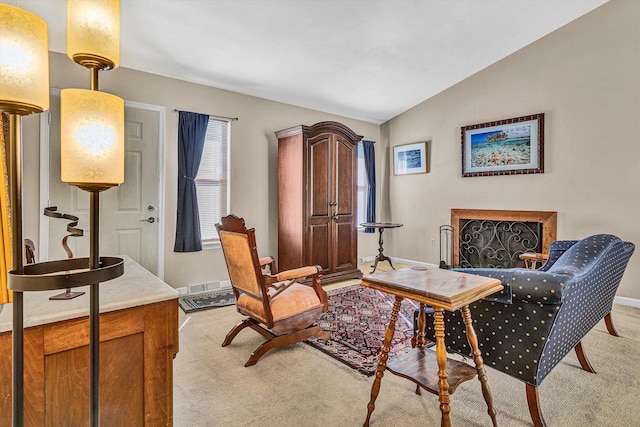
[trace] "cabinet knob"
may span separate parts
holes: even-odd
[[[329,206],[337,206],[337,203],[335,202],[331,202],[330,201]]]

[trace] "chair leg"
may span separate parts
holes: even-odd
[[[237,335],[238,333],[247,327],[249,327],[264,336],[265,338],[270,339],[277,336],[260,326],[257,322],[250,318],[246,318],[239,323],[226,335],[225,339],[222,344],[222,347],[229,345]]]
[[[610,335],[614,336],[619,337],[619,335],[613,324],[611,312],[609,312],[605,317],[605,324],[607,329],[610,334]]]
[[[579,362],[582,368],[586,371],[592,373],[596,373],[595,371],[588,360],[585,354],[583,348],[581,340],[574,348]]]
[[[225,339],[222,344],[222,348],[230,344],[238,333],[245,328],[249,326],[250,326],[249,319],[244,319],[239,323],[226,335]]]
[[[539,403],[538,392],[538,387],[526,384],[526,392],[529,410],[530,414],[534,427],[546,427],[546,424],[543,418]]]
[[[276,336],[261,344],[251,355],[245,366],[246,367],[255,365],[262,356],[269,351],[277,347],[280,347],[304,341],[313,336],[326,340],[330,339],[330,333],[321,330],[319,326],[314,326],[291,334]]]

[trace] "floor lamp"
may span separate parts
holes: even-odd
[[[61,96],[61,140],[62,180],[90,192],[90,257],[78,258],[24,265],[22,254],[22,212],[20,116],[43,111],[49,108],[47,25],[41,18],[17,7],[0,4],[0,110],[10,114],[9,138],[10,170],[9,178],[11,207],[13,269],[9,272],[8,286],[13,292],[13,426],[24,425],[24,345],[23,292],[66,289],[90,284],[90,354],[90,426],[99,426],[99,284],[124,274],[123,260],[117,257],[99,257],[99,193],[124,181],[124,101],[118,97],[98,91],[98,70],[116,68],[119,62],[119,0],[96,2],[85,0],[67,0],[67,48],[69,57],[91,70],[91,90],[64,89]]]
[[[24,264],[22,250],[22,177],[21,116],[41,112],[49,108],[49,81],[47,23],[37,16],[22,9],[5,4],[0,4],[0,111],[9,113],[9,136],[7,149],[9,160],[9,185],[12,240],[12,272],[17,275],[24,275]],[[13,301],[12,363],[13,367],[12,392],[13,426],[22,426],[24,422],[24,370],[23,353],[24,345],[23,322],[23,291],[13,290]]]

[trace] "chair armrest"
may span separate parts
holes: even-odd
[[[275,294],[271,295],[271,298],[284,290],[292,284],[296,283],[295,279],[304,278],[311,276],[313,276],[311,285],[324,307],[324,311],[328,311],[328,299],[326,293],[320,283],[320,278],[322,274],[322,267],[318,265],[314,266],[307,266],[289,270],[273,275],[263,275],[268,286],[276,290]]]
[[[504,286],[503,289],[498,292],[484,298],[486,300],[509,304],[512,304],[512,294],[509,285],[509,280],[506,273],[510,270],[505,269],[487,268],[454,268],[453,271],[469,274],[473,274],[500,280]]]
[[[307,266],[289,270],[272,275],[275,280],[277,281],[292,280],[290,279],[302,278],[314,275],[322,271],[316,266]]]

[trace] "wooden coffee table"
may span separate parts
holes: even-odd
[[[382,378],[386,370],[417,383],[416,394],[422,388],[439,396],[441,415],[441,426],[450,427],[450,396],[459,384],[478,376],[485,402],[494,426],[497,426],[496,416],[476,334],[473,328],[469,304],[503,289],[500,280],[436,268],[415,267],[365,276],[361,285],[395,295],[395,301],[386,333],[371,392],[367,415],[364,426],[368,426],[380,388]],[[405,297],[420,303],[418,347],[404,355],[393,359],[387,363],[388,355],[401,303]],[[444,310],[454,311],[459,309],[462,311],[468,341],[472,350],[475,367],[455,360],[447,360],[444,336]],[[425,321],[424,308],[425,304],[433,307],[436,344],[435,356],[423,347]]]

